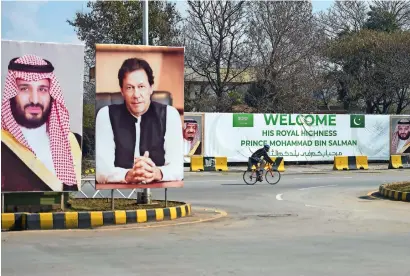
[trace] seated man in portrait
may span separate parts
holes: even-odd
[[[125,103],[106,106],[100,109],[96,118],[96,179],[98,183],[146,183],[164,181],[177,181],[183,179],[183,139],[181,131],[182,126],[180,116],[175,107],[151,101],[153,90],[154,79],[153,72],[149,64],[144,60],[136,58],[131,58],[124,61],[118,73],[119,86]]]
[[[49,186],[49,190],[62,191],[77,191],[81,181],[81,137],[76,137],[70,130],[69,112],[66,108],[59,82],[53,72],[54,68],[50,62],[34,55],[24,55],[24,56],[12,59],[9,64],[3,94],[1,118],[2,122],[2,148],[5,144],[13,153],[2,151],[2,188],[6,191],[32,191],[42,189],[31,186],[30,181],[27,177],[19,174],[19,168],[7,164],[17,164],[15,160],[5,160],[5,158],[18,158],[38,176],[43,182]]]

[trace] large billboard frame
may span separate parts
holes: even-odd
[[[166,188],[168,182],[170,187],[183,186],[183,173],[182,128],[184,113],[184,47],[149,46],[145,45],[96,44],[96,64],[95,69],[96,93],[96,189],[100,190],[109,189],[125,189],[125,184],[128,189],[141,188],[143,184],[148,188],[156,183],[160,183],[161,188]],[[160,106],[166,106],[167,120],[174,120],[175,128],[168,128],[163,142],[165,154],[161,156],[161,151],[153,150],[157,155],[148,157],[159,164],[163,158],[179,160],[170,162],[171,166],[182,161],[173,174],[162,169],[170,164],[159,165],[163,179],[156,178],[141,182],[142,176],[131,181],[130,174],[131,161],[120,161],[126,157],[120,157],[116,152],[121,150],[119,144],[135,149],[129,143],[136,143],[131,139],[128,143],[120,140],[130,136],[118,133],[131,130],[126,127],[117,128],[118,123],[115,118],[119,118],[121,124],[129,117],[139,113],[150,117],[137,117],[136,124],[142,131],[136,131],[140,138],[140,152],[144,146],[160,148],[154,145],[157,135],[150,136],[152,141],[148,142],[143,133],[149,130],[142,124],[153,117],[147,114],[153,114],[152,110]],[[121,83],[126,80],[128,74],[132,78],[131,82],[139,77],[137,71],[142,72],[142,83],[141,88],[136,84],[130,86],[134,97],[142,97],[149,98],[140,89],[151,89],[150,100],[151,104],[146,107],[146,111],[135,111],[148,101],[132,100],[125,87],[121,87]],[[116,144],[114,148],[116,156],[113,161],[104,161],[112,158],[103,157],[107,142]],[[102,139],[107,135],[99,135],[105,125],[111,125],[109,133],[115,137],[111,142]],[[173,149],[167,145],[166,141],[170,136],[177,137]],[[108,171],[115,167],[117,172],[122,171],[114,177]],[[99,123],[104,116],[110,123]],[[138,160],[143,159],[143,153],[138,152]],[[166,154],[178,150],[180,144],[180,153]],[[144,68],[145,61],[150,69]],[[153,82],[150,81],[153,75]]]
[[[392,149],[393,137],[393,131],[396,127],[397,126],[397,122],[402,119],[408,120],[409,123],[410,121],[410,115],[389,115],[390,128],[389,137],[389,145],[390,155],[410,155],[410,136],[407,140],[407,145],[403,145],[407,147],[402,153],[393,152]],[[395,121],[395,125],[393,127],[393,121]]]
[[[24,41],[2,40],[2,179],[2,193],[43,192],[68,192],[81,190],[82,142],[83,103],[84,57],[84,45],[78,44],[50,43]]]

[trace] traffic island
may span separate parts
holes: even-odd
[[[379,190],[379,192],[382,197],[398,201],[401,201],[410,202],[410,182],[394,182],[392,183],[380,185]]]
[[[111,199],[100,198],[96,199],[81,199],[75,198],[68,200],[67,208],[64,211],[58,210],[52,212],[12,213],[2,213],[2,231],[35,230],[70,229],[91,229],[102,226],[138,223],[155,222],[167,220],[173,220],[184,217],[191,216],[191,205],[183,202],[171,201],[153,200],[151,204],[137,204],[135,199],[115,199],[115,209],[111,210],[112,206]]]

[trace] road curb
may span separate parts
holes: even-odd
[[[379,186],[379,191],[380,195],[386,198],[398,201],[410,202],[410,192],[402,192],[393,190],[388,188],[390,184],[391,185],[395,183],[390,183],[388,184],[384,184]]]
[[[179,221],[181,222],[176,221],[175,223],[169,224],[158,223],[143,225],[137,226],[139,225],[133,225],[133,226],[129,228],[125,228],[124,225],[120,226],[115,226],[112,228],[101,228],[97,230],[100,231],[110,231],[124,229],[139,229],[156,228],[169,227],[173,226],[188,225],[195,224],[217,220],[222,218],[228,216],[227,212],[223,210],[215,209],[203,208],[203,210],[211,211],[218,215],[208,218],[201,218],[196,220],[190,221]],[[80,231],[82,230],[77,230]]]
[[[191,204],[185,203],[183,205],[175,207],[148,209],[127,210],[107,211],[92,211],[72,212],[38,213],[2,213],[2,230],[10,231],[27,230],[45,230],[68,229],[92,229],[96,227],[112,225],[119,225],[136,223],[157,222],[167,220],[173,220],[191,215]]]

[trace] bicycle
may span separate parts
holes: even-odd
[[[273,169],[271,164],[268,163],[267,166],[268,167],[265,171],[265,179],[269,184],[274,185],[278,183],[281,177],[281,173],[276,169]],[[248,169],[244,172],[243,177],[244,182],[248,185],[253,185],[258,181],[258,177],[257,170],[253,168],[250,170]],[[260,175],[260,177],[259,181],[262,182],[262,175]],[[275,177],[277,177],[277,179],[275,182]]]

